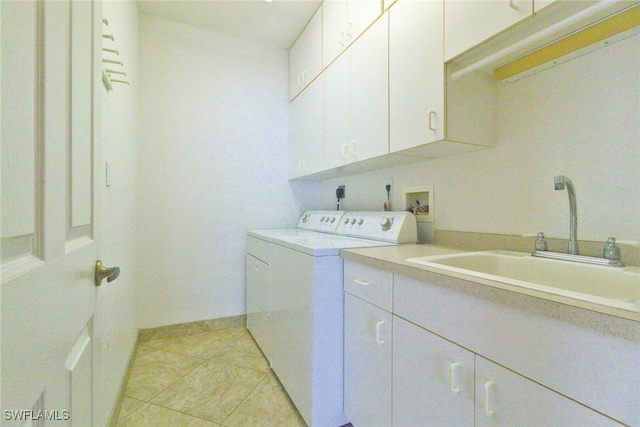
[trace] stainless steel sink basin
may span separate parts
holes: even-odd
[[[533,257],[526,253],[506,251],[483,251],[446,255],[410,258],[405,261],[432,267],[541,291],[588,301],[632,311],[640,312],[640,268],[634,267],[615,268]]]

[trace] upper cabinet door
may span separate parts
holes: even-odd
[[[347,5],[347,33],[350,38],[350,42],[354,41],[362,33],[381,15],[383,6],[381,0],[348,0]]]
[[[446,62],[453,58],[533,14],[533,0],[445,0],[444,10],[445,14],[444,24],[445,28],[444,58]]]
[[[318,172],[323,170],[324,150],[324,116],[324,76],[321,75],[304,91],[289,104],[290,118],[289,141],[289,178],[292,179]]]
[[[322,7],[316,13],[300,36],[291,48],[289,53],[290,87],[290,100],[294,98],[301,91],[323,70],[322,57]]]
[[[347,13],[347,7],[346,0],[325,0],[322,7],[323,19],[322,18],[323,56],[323,66],[326,67],[347,47],[348,43],[346,31]]]
[[[382,14],[382,0],[326,0],[323,4],[323,20],[322,24],[323,28],[323,66],[326,67],[342,52],[370,25]]]
[[[439,140],[445,138],[444,125],[445,120],[444,99],[444,71],[442,47],[443,41],[443,1],[399,0],[389,11],[389,74],[390,152],[395,152]]]
[[[350,52],[347,51],[328,67],[323,74],[325,80],[324,107],[324,167],[329,169],[345,165],[351,162],[353,156],[349,150],[350,134],[349,112],[350,108]]]
[[[353,161],[359,161],[383,155],[388,153],[388,133],[389,127],[388,114],[389,110],[388,101],[389,97],[388,84],[388,15],[384,15],[364,34],[350,48],[351,67],[350,86],[350,152],[353,156]]]

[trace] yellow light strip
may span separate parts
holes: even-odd
[[[500,81],[576,51],[590,45],[611,37],[640,25],[640,4],[617,14],[532,52],[518,58],[511,62],[498,67],[493,70],[494,77]]]

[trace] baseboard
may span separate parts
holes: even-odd
[[[246,325],[246,315],[238,315],[221,318],[199,321],[170,325],[139,330],[138,342],[143,342],[176,336],[187,335],[198,333],[211,331],[233,327]]]
[[[120,412],[124,398],[127,384],[132,370],[137,349],[139,341],[139,334],[132,351],[128,362],[126,371],[122,381],[116,402],[112,410],[110,418],[108,425],[110,427],[115,427],[118,421]]]

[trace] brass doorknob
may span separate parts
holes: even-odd
[[[115,267],[107,268],[103,266],[101,260],[97,260],[95,268],[95,285],[100,286],[104,278],[107,278],[107,282],[110,282],[118,278],[120,274],[120,267]]]

